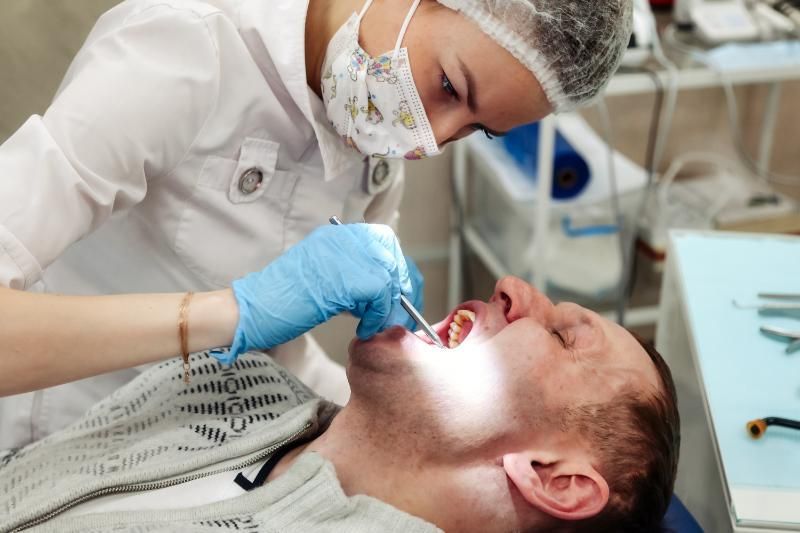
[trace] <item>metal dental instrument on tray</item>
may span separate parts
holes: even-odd
[[[430,325],[426,321],[421,314],[405,296],[401,294],[400,297],[400,303],[405,310],[431,340],[440,348],[445,349],[444,345],[439,337]],[[328,221],[334,225],[344,225],[337,216],[331,216]]]
[[[758,298],[771,301],[751,303],[743,303],[737,300],[733,299],[733,305],[740,309],[755,309],[759,311],[796,311],[800,312],[800,293],[758,293]]]
[[[773,326],[761,326],[760,331],[766,335],[772,337],[776,337],[782,340],[788,340],[789,343],[785,350],[785,353],[790,354],[800,350],[800,330],[796,331],[791,331],[786,329]]]
[[[768,301],[744,304],[734,299],[732,304],[739,309],[756,309],[761,315],[784,315],[800,319],[800,293],[768,293],[762,292],[757,295],[760,299]],[[800,330],[792,330],[781,327],[764,325],[759,328],[761,333],[769,337],[789,342],[784,353],[791,354],[800,350]]]

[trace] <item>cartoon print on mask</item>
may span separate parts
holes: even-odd
[[[349,114],[351,118],[354,122],[357,117],[359,112],[358,101],[358,96],[353,97],[348,99],[348,100],[344,107]]]
[[[382,55],[372,56],[359,45],[358,36],[361,20],[355,13],[337,32],[329,43],[321,72],[325,90],[323,101],[326,114],[343,143],[364,155],[372,155],[376,157],[418,159],[434,155],[440,152],[411,74],[407,50],[403,48]],[[420,2],[415,2],[407,16],[408,20]],[[403,40],[404,29],[398,36],[399,42]]]
[[[333,75],[330,66],[322,78],[322,90],[323,96],[327,96],[329,101],[334,99],[336,96],[337,84],[337,80]],[[326,80],[330,80],[330,86],[329,93],[326,89]]]
[[[378,82],[387,82],[394,85],[398,80],[396,75],[392,71],[392,61],[391,56],[384,55],[376,58],[372,61],[370,63],[367,70],[367,75],[373,76]]]
[[[424,147],[419,146],[414,149],[406,153],[403,158],[407,160],[418,160],[426,158]]]
[[[375,124],[380,124],[383,120],[383,116],[379,109],[375,106],[374,101],[374,96],[372,93],[368,93],[368,105],[360,108],[361,112],[367,115],[366,119],[368,123]]]
[[[408,129],[414,129],[417,125],[406,100],[399,101],[399,109],[392,111],[396,118],[392,122],[393,127],[399,123]]]
[[[358,47],[353,53],[350,58],[350,61],[347,67],[347,71],[350,73],[350,77],[353,81],[357,81],[358,77],[358,73],[364,69],[369,59],[362,50]]]

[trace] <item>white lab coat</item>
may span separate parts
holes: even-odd
[[[335,213],[347,221],[365,220],[395,225],[402,188],[402,164],[367,160],[346,148],[327,121],[322,102],[308,89],[305,72],[304,37],[307,0],[128,0],[101,17],[74,61],[45,116],[33,116],[0,147],[0,286],[73,294],[196,291],[224,288],[241,275],[261,269]],[[43,437],[73,421],[93,403],[131,379],[139,371],[134,368],[32,393],[0,399],[0,449],[19,446]],[[314,389],[333,400],[344,401],[350,393],[343,373],[308,336],[273,350],[273,355]]]

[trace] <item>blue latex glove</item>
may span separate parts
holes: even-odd
[[[422,314],[424,311],[424,277],[411,257],[405,255],[405,258],[412,287],[412,296],[407,296],[416,309]],[[418,326],[408,313],[399,305],[393,307],[389,320],[389,325],[400,325],[412,331],[418,330]]]
[[[361,319],[357,329],[358,338],[366,339],[392,325],[389,320],[395,308],[400,308],[399,297],[401,292],[411,299],[412,287],[406,263],[396,236],[389,226],[363,224],[350,224],[339,226],[322,226],[259,272],[252,273],[233,282],[233,291],[239,307],[239,322],[230,351],[213,353],[221,363],[231,364],[240,354],[253,349],[268,349],[293,339],[334,316],[347,311]]]

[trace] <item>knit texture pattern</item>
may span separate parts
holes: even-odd
[[[230,368],[221,367],[208,353],[197,353],[191,357],[191,382],[187,385],[182,382],[182,368],[178,360],[170,360],[145,373],[90,409],[82,419],[66,429],[4,457],[0,466],[0,525],[26,514],[32,515],[65,504],[68,497],[61,499],[59,495],[71,495],[77,480],[85,493],[106,489],[108,481],[113,478],[116,484],[144,483],[184,473],[216,460],[222,461],[259,451],[260,443],[250,437],[264,429],[258,425],[275,420],[291,409],[316,397],[314,393],[267,356],[256,354],[241,358]]]

